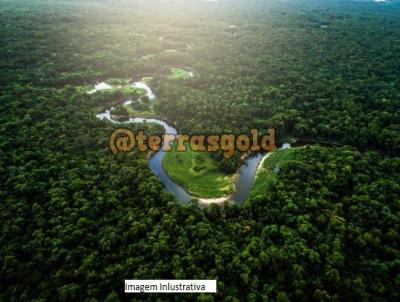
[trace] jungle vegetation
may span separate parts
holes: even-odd
[[[0,0],[0,301],[396,301],[400,299],[400,5],[395,1],[376,3],[372,1],[232,0],[208,1],[184,0],[18,1]],[[158,98],[149,113],[167,120],[181,131],[192,133],[243,133],[252,128],[276,128],[279,140],[307,144],[282,160],[271,181],[258,181],[255,192],[243,203],[199,209],[195,200],[186,205],[176,200],[149,170],[146,155],[136,152],[113,156],[108,149],[108,138],[115,126],[96,118],[96,112],[126,98],[118,92],[88,94],[85,89],[108,79],[139,79],[149,76]],[[214,295],[127,295],[123,293],[124,279],[218,279],[218,293]],[[224,161],[217,153],[214,158],[222,171],[234,171],[238,160]],[[130,128],[159,134],[163,129],[150,124],[131,124]],[[171,76],[171,67],[194,70],[195,77]]]

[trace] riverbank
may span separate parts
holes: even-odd
[[[219,206],[223,206],[227,203],[231,203],[235,202],[230,198],[232,198],[231,194],[230,196],[217,198],[211,198],[207,199],[201,198],[198,199],[198,206],[204,208],[204,207],[208,207],[214,204]]]
[[[297,148],[284,148],[273,152],[268,153],[261,161],[257,169],[253,187],[250,196],[254,195],[260,195],[265,194],[267,187],[274,184],[276,180],[277,174],[279,172],[281,165],[290,160],[295,159],[295,153]]]
[[[226,203],[234,202],[244,202],[252,191],[255,178],[259,167],[264,166],[264,162],[270,154],[264,156],[260,153],[256,154],[245,153],[240,160],[240,166],[234,174],[226,175],[218,169],[218,162],[207,153],[190,151],[184,152],[169,152],[159,151],[152,153],[148,153],[149,167],[164,185],[167,191],[174,193],[177,198],[185,203],[189,202],[192,198],[197,198],[199,207],[205,207],[215,204],[222,206]],[[114,108],[112,108],[96,115],[100,119],[106,119],[116,124],[133,123],[141,123],[145,122],[158,124],[164,127],[166,133],[177,135],[177,130],[165,121],[154,118],[125,116],[124,121],[115,120],[116,116],[112,116],[110,111]],[[144,90],[149,99],[154,99],[155,95],[151,89],[146,83],[140,82],[136,82],[131,85]],[[129,105],[128,100],[124,103]]]

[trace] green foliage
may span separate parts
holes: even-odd
[[[123,292],[123,279],[218,279],[217,295],[149,295],[131,298],[143,301],[375,301],[400,301],[400,199],[399,116],[400,8],[398,4],[369,3],[365,1],[287,1],[162,1],[105,1],[3,1],[0,12],[0,301],[114,301],[130,299]],[[255,184],[258,189],[244,204],[200,209],[194,204],[183,205],[167,192],[149,169],[145,155],[137,152],[112,156],[107,148],[109,135],[116,126],[95,118],[97,110],[120,105],[126,96],[120,91],[87,95],[88,86],[105,79],[138,79],[149,75],[158,99],[151,114],[163,117],[183,131],[197,133],[247,132],[250,127],[266,130],[270,125],[276,128],[279,141],[291,137],[301,142],[351,145],[347,147],[309,147],[295,149],[293,157],[274,158],[280,164],[272,184],[268,180]],[[218,154],[212,159],[194,159],[194,175],[222,166],[229,170],[237,168],[238,158],[222,163]],[[164,71],[171,66],[190,66],[197,74],[191,81],[170,81]],[[149,124],[128,126],[160,134],[160,129]],[[186,162],[184,157],[175,158],[177,166]],[[271,169],[273,157],[264,168]]]
[[[189,72],[183,69],[174,67],[171,67],[170,70],[170,74],[168,77],[169,79],[176,80],[183,79],[187,79],[191,77]]]
[[[119,106],[115,108],[116,109],[111,110],[111,114],[114,116],[122,116],[127,117],[129,114],[128,110],[123,106]]]
[[[269,156],[263,160],[261,165],[258,167],[254,184],[252,190],[251,195],[254,196],[268,194],[268,187],[276,185],[277,177],[278,173],[282,166],[287,164],[288,161],[295,159],[296,149],[284,149],[282,150],[278,150],[266,156]]]
[[[170,177],[176,182],[182,185],[193,196],[206,198],[227,196],[233,191],[233,178],[232,174],[226,174],[218,169],[218,162],[205,152],[188,151],[186,152],[170,151],[172,152],[167,152],[163,158],[163,166]]]

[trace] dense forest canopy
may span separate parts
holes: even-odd
[[[162,301],[397,301],[400,297],[400,58],[400,5],[398,1],[377,2],[371,1],[230,0],[112,1],[0,1],[0,301],[117,301],[121,300]],[[307,145],[293,150],[293,155],[281,164],[272,182],[257,181],[257,190],[242,204],[199,209],[195,200],[186,205],[176,200],[149,170],[146,155],[135,152],[113,156],[108,149],[108,138],[115,125],[95,118],[98,110],[124,98],[122,93],[88,94],[82,88],[112,78],[137,79],[152,76],[151,84],[157,95],[151,114],[166,120],[187,133],[243,133],[252,128],[276,128],[278,140]],[[150,295],[128,296],[123,293],[123,279],[218,279],[218,293],[214,295]],[[129,124],[130,128],[161,134],[162,128],[151,124]],[[194,77],[182,79],[171,76],[170,71],[178,69],[193,71]],[[221,163],[228,170],[236,169],[237,155],[232,163]]]

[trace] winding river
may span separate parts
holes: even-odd
[[[218,198],[213,201],[213,199],[200,199],[204,204],[217,203],[221,204],[226,201],[244,202],[252,189],[257,169],[260,162],[265,155],[262,152],[247,158],[239,169],[239,174],[235,183],[235,191],[232,195],[225,198]],[[187,203],[193,198],[186,190],[171,179],[163,168],[162,159],[165,153],[162,149],[153,155],[149,161],[149,167],[164,185],[166,190],[174,194],[179,201]],[[150,123],[154,123],[163,126],[167,134],[177,135],[177,130],[162,120],[157,119],[136,117],[123,122],[118,121],[113,119],[110,112],[113,108],[112,106],[110,109],[96,115],[100,120],[107,120],[115,124],[137,123],[141,123],[145,122]],[[145,90],[149,99],[154,99],[155,95],[149,86],[142,82],[133,82],[132,87],[141,88]],[[281,148],[290,148],[290,144],[284,144]],[[132,102],[127,100],[124,104],[129,104]]]

